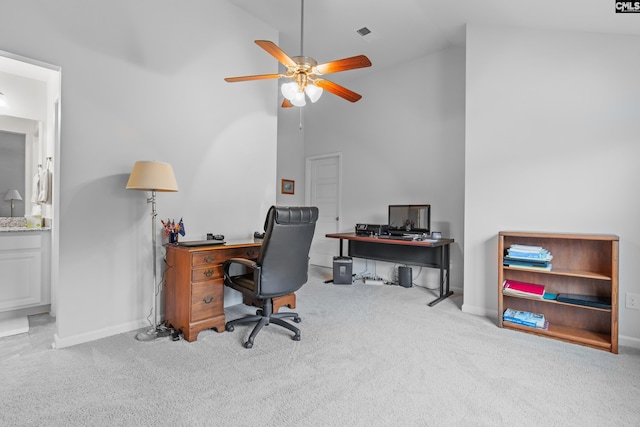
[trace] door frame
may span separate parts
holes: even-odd
[[[61,101],[62,67],[32,58],[0,50],[0,70],[14,74],[24,78],[38,80],[45,83],[47,92],[46,107],[46,120],[42,121],[45,125],[45,135],[40,135],[41,142],[53,152],[47,150],[47,157],[51,158],[53,168],[51,193],[52,197],[51,205],[50,256],[49,272],[50,276],[50,313],[53,317],[57,317],[58,310],[59,264],[60,187]],[[21,117],[19,118],[34,119],[29,117]]]
[[[309,206],[312,204],[311,195],[311,189],[313,185],[311,171],[313,162],[324,159],[335,158],[337,162],[337,176],[336,183],[337,187],[336,196],[336,224],[335,232],[341,231],[342,217],[342,152],[333,152],[319,155],[309,156],[305,158],[305,205]]]

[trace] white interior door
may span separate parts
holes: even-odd
[[[336,153],[319,156],[314,156],[306,158],[306,188],[305,195],[307,206],[317,206],[319,210],[319,218],[316,225],[315,233],[310,252],[311,264],[328,267],[332,267],[333,257],[338,254],[337,240],[325,238],[326,234],[339,232],[340,226],[341,202],[341,153]]]

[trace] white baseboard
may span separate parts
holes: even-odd
[[[149,322],[145,320],[137,320],[139,321],[130,322],[101,329],[70,336],[68,337],[60,337],[57,332],[54,335],[54,348],[59,349],[69,347],[107,337],[143,328],[149,326]]]
[[[469,304],[462,303],[461,311],[467,313],[479,316],[491,318],[493,319],[497,317],[495,310],[489,310],[485,307],[473,306]]]
[[[618,341],[618,345],[620,346],[629,347],[637,349],[640,349],[640,339],[626,336],[621,336],[619,335]]]

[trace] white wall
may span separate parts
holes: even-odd
[[[471,26],[467,28],[465,195],[465,280],[464,311],[497,317],[497,233],[501,230],[511,230],[616,234],[620,236],[620,316],[619,329],[621,345],[640,345],[640,311],[623,308],[625,292],[640,293],[640,241],[638,184],[640,180],[640,136],[637,125],[640,121],[640,87],[633,81],[640,73],[639,38],[620,36]]]
[[[252,42],[261,37],[277,41],[277,32],[225,1],[192,0],[188,2],[140,0],[133,2],[122,0],[100,3],[77,0],[44,1],[29,0],[3,5],[2,50],[62,66],[62,109],[60,209],[60,255],[56,342],[61,347],[146,326],[152,293],[150,207],[146,202],[147,193],[124,190],[130,169],[136,160],[157,160],[172,163],[180,192],[158,194],[158,215],[163,218],[184,218],[188,238],[201,239],[208,232],[223,233],[229,238],[250,238],[253,231],[262,225],[267,208],[275,201],[277,125],[276,82],[224,83],[225,76],[277,72],[276,63]]]
[[[343,169],[342,231],[353,231],[356,223],[387,224],[388,204],[427,203],[432,204],[432,228],[456,240],[451,249],[452,260],[451,285],[458,290],[462,290],[462,276],[464,152],[464,49],[452,48],[391,68],[378,70],[375,65],[365,69],[327,77],[364,96],[358,103],[351,103],[326,92],[317,103],[305,106],[304,129],[305,156],[310,156],[339,152],[343,154]],[[424,269],[415,283],[437,287],[437,270]],[[377,262],[376,273],[387,278],[392,266],[386,263]],[[297,119],[289,119],[288,139],[294,140],[293,134],[298,134]],[[364,269],[364,261],[356,259],[353,267],[358,272]],[[283,129],[280,125],[279,141],[283,140]],[[298,179],[304,180],[304,167]],[[418,273],[417,266],[412,273],[415,279]],[[358,77],[346,76],[352,72]]]

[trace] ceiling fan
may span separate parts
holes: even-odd
[[[357,102],[362,96],[342,86],[321,77],[322,75],[372,66],[369,59],[364,55],[355,56],[318,64],[315,59],[303,55],[304,5],[304,0],[301,0],[301,17],[300,56],[290,57],[273,42],[265,40],[258,40],[254,42],[286,67],[286,73],[266,74],[224,78],[228,82],[237,82],[255,80],[284,78],[289,81],[281,86],[281,92],[285,98],[282,104],[284,108],[295,106],[301,107],[306,105],[305,93],[314,104],[325,90],[351,102]]]

